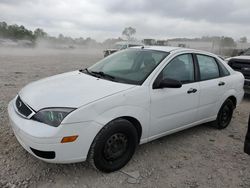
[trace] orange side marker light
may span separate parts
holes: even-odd
[[[70,136],[64,137],[62,138],[61,143],[63,143],[74,142],[78,137],[78,135],[73,135],[75,136]]]

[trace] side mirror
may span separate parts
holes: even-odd
[[[182,87],[182,83],[180,81],[172,79],[167,78],[167,79],[162,80],[156,84],[156,82],[153,86],[153,89],[168,88],[180,88]]]

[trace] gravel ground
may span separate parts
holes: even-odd
[[[131,161],[120,171],[108,174],[102,173],[93,169],[86,162],[71,164],[50,164],[39,160],[26,152],[18,143],[9,125],[7,114],[7,104],[23,86],[32,81],[55,74],[87,67],[102,58],[102,51],[85,49],[62,50],[0,49],[0,187],[115,187],[189,187],[193,188],[200,187],[210,187],[217,188],[230,187],[241,187],[250,188],[250,156],[243,153],[243,143],[247,128],[247,121],[250,108],[250,96],[246,96],[241,104],[237,108],[230,126],[226,129],[220,131],[213,128],[208,124],[199,126],[168,136],[138,147],[137,151]]]

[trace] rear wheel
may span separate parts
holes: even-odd
[[[230,99],[227,99],[223,104],[220,109],[218,113],[216,121],[216,125],[218,129],[223,129],[227,127],[230,123],[232,118],[233,112],[233,111],[235,107],[233,103]]]
[[[133,155],[135,151],[136,147],[138,143],[138,138],[137,131],[133,124],[126,120],[122,119],[117,119],[107,124],[98,134],[94,140],[90,149],[88,158],[92,165],[101,171],[106,172],[110,172],[115,171],[121,168],[126,165]]]

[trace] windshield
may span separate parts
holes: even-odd
[[[144,81],[156,67],[169,53],[160,51],[141,49],[128,49],[116,53],[105,58],[89,68],[87,71],[88,74],[97,75],[104,79],[109,79],[113,81],[126,83],[130,84],[141,85]]]

